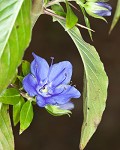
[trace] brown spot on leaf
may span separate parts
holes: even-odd
[[[99,119],[95,119],[94,122],[94,127],[97,128],[100,122],[100,120]]]
[[[7,113],[9,113],[9,107],[7,110]]]
[[[83,146],[81,145],[79,146],[80,150],[83,150]]]
[[[20,28],[19,27],[19,25],[16,25],[16,29]]]

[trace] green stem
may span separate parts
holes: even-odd
[[[49,2],[45,5],[46,8],[53,5],[61,2],[65,2],[65,0],[53,0]],[[70,1],[76,1],[74,0],[67,0]]]
[[[39,17],[43,12],[43,7],[44,1],[42,0],[32,0],[32,7],[31,14],[32,28],[34,26],[36,22]]]
[[[32,101],[36,102],[35,98],[29,96],[28,94],[21,91],[20,93],[22,97],[23,97],[32,102]]]
[[[27,100],[36,102],[35,98],[34,98],[30,96],[26,93],[22,91],[19,89],[18,89],[17,85],[14,84],[10,84],[10,87],[14,88],[18,90],[19,90],[21,96],[27,99]]]

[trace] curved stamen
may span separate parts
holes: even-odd
[[[52,61],[51,62],[51,67],[53,65],[54,57],[50,57]]]

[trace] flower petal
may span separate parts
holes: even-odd
[[[72,66],[70,62],[68,61],[64,61],[53,65],[50,67],[50,71],[48,76],[49,82],[52,82],[52,86],[58,86],[60,84],[68,84],[70,82],[72,74]]]
[[[47,78],[48,73],[49,69],[49,66],[46,60],[40,57],[33,53],[32,53],[34,57],[34,59],[31,64],[31,72],[37,79],[37,80],[41,81]]]
[[[36,98],[36,102],[39,107],[45,107],[46,103],[45,100],[46,99],[41,96],[39,94]]]
[[[36,101],[39,107],[45,107],[47,105],[54,105],[56,103],[54,99],[51,97],[47,98],[40,95],[39,94],[36,98]]]
[[[24,90],[31,96],[35,96],[37,93],[35,89],[36,85],[37,85],[37,81],[35,77],[33,75],[29,74],[26,76],[25,77],[22,82]]]
[[[57,95],[54,95],[53,97],[58,104],[64,104],[70,101],[71,98],[79,98],[81,95],[79,91],[73,86],[68,85],[64,85],[64,91],[61,93]]]
[[[96,2],[97,5],[108,9],[108,10],[112,10],[112,8],[109,4],[102,2]]]
[[[111,11],[107,10],[97,10],[95,11],[94,12],[94,13],[100,16],[111,16]]]
[[[59,106],[60,109],[67,110],[72,110],[74,108],[74,104],[71,102],[70,102],[60,105]]]

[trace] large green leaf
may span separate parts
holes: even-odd
[[[12,131],[10,127],[11,125],[8,112],[8,105],[2,104],[1,103],[0,116],[0,150],[14,150],[14,140]]]
[[[111,33],[111,32],[117,23],[120,18],[120,0],[118,0],[116,9],[112,23],[109,33]]]
[[[31,20],[30,16],[31,4],[31,0],[0,0],[0,93],[10,84],[15,74],[17,68],[21,62],[22,56],[23,58],[24,51],[28,45],[30,41],[31,33]]]
[[[106,74],[104,70],[104,67],[99,57],[99,56],[94,47],[87,43],[83,40],[79,31],[76,27],[73,28],[67,31],[70,36],[74,42],[81,56],[84,66],[85,73],[84,82],[84,88],[83,93],[84,91],[83,98],[83,103],[84,119],[82,127],[80,145],[80,150],[83,150],[90,139],[96,130],[101,120],[102,115],[104,111],[106,104],[107,93],[108,83],[108,79]],[[63,21],[59,20],[58,20],[61,25],[65,28],[65,24]]]

